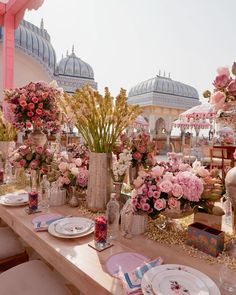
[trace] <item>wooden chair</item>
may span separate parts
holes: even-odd
[[[37,260],[32,260],[19,265],[12,268],[0,274],[0,295],[26,295],[30,294],[35,295],[72,295],[72,294],[58,275],[55,274],[46,264],[41,261]]]
[[[212,170],[214,166],[222,170],[222,178],[224,181],[227,170],[227,169],[231,167],[231,160],[227,158],[227,149],[223,148],[217,148],[211,147],[210,150],[210,170]]]
[[[6,227],[0,227],[0,271],[4,271],[8,269],[24,262],[28,261],[28,256],[24,248],[18,239],[18,238],[10,228]]]

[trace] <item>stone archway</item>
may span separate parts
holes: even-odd
[[[161,117],[157,119],[155,125],[155,129],[156,137],[160,137],[164,135],[165,135],[166,131],[166,124],[165,120]]]

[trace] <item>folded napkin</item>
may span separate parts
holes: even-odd
[[[141,284],[142,278],[145,272],[154,267],[162,264],[164,260],[160,257],[156,258],[156,259],[143,264],[137,268],[131,271],[125,273],[121,271],[119,272],[118,276],[121,280],[124,288],[126,290],[126,294],[132,294],[139,295],[143,294],[141,288]]]
[[[50,224],[55,221],[58,220],[63,219],[61,218],[65,218],[65,216],[59,216],[61,217],[56,217],[46,221],[42,221],[34,222],[33,225],[35,231],[47,231]]]

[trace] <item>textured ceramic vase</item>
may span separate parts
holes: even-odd
[[[106,207],[107,202],[109,201],[112,188],[111,166],[112,160],[112,153],[97,153],[91,152],[89,159],[89,174],[87,194],[86,200],[88,208],[89,209],[94,212],[100,211],[104,211]]]

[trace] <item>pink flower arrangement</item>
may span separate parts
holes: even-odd
[[[26,141],[24,145],[21,146],[10,154],[10,160],[11,162],[15,167],[22,168],[29,171],[33,170],[37,170],[42,174],[46,174],[48,171],[48,164],[49,166],[52,162],[53,158],[53,153],[48,148],[40,146],[34,146],[30,141]]]
[[[29,84],[23,87],[14,89],[6,89],[4,92],[4,109],[6,117],[12,123],[19,129],[21,130],[25,128],[28,129],[33,127],[53,130],[58,128],[60,125],[60,116],[59,109],[57,106],[57,99],[61,94],[60,90],[51,86],[45,82],[30,82]]]
[[[163,174],[159,173],[162,169],[154,167],[151,171],[139,173],[138,178],[134,182],[134,189],[132,192],[132,201],[131,201],[133,213],[146,212],[150,217],[155,218],[163,211],[168,209],[182,210],[187,204],[193,207],[197,205],[201,202],[201,195],[204,189],[203,180],[195,175],[193,172],[187,171],[182,172],[180,171],[174,174],[168,172]],[[168,177],[164,178],[167,173]]]
[[[69,186],[77,186],[82,189],[86,189],[87,188],[88,180],[88,175],[89,175],[87,167],[83,162],[84,161],[80,158],[70,158],[66,161],[65,157],[58,165],[59,173],[60,171],[59,176],[57,180],[59,186],[62,187],[69,188]]]
[[[132,154],[132,165],[133,167],[142,165],[144,168],[148,167],[152,167],[155,163],[154,157],[157,152],[155,141],[151,140],[149,135],[144,131],[141,131],[137,133],[132,133],[130,137],[125,133],[121,135],[120,140],[121,140],[121,144],[120,149],[122,150],[126,148],[126,149],[130,149]]]

